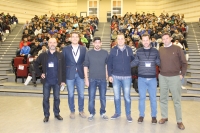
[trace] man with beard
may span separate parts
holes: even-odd
[[[100,96],[100,104],[101,102],[100,114],[103,120],[108,120],[108,118],[105,114],[106,110],[105,111],[106,103],[106,94],[107,84],[106,80],[108,76],[107,75],[107,64],[108,52],[105,50],[101,49],[101,45],[102,45],[100,37],[94,37],[93,41],[94,49],[91,50],[86,53],[84,64],[84,65],[85,85],[88,87],[89,99],[89,105],[88,110],[89,108],[90,115],[88,118],[89,121],[92,121],[96,112],[95,111],[95,96],[97,87],[98,87]],[[88,76],[88,68],[89,70],[89,79]]]
[[[53,88],[54,104],[53,110],[54,112],[55,118],[57,118],[59,120],[63,120],[63,118],[59,115],[60,111],[59,107],[60,103],[60,85],[65,85],[65,62],[64,58],[62,54],[56,51],[56,49],[57,43],[55,38],[50,38],[48,43],[49,49],[48,51],[40,54],[34,63],[34,67],[37,75],[41,75],[43,86],[43,109],[45,118],[44,118],[43,122],[48,122],[50,114],[49,109],[50,108],[49,104],[49,100],[51,88]],[[42,74],[39,68],[40,65],[42,65]]]
[[[145,116],[145,107],[146,93],[148,90],[150,102],[151,106],[151,110],[152,124],[156,124],[157,122],[156,115],[157,117],[157,103],[156,98],[157,88],[156,69],[156,65],[160,65],[160,61],[158,49],[151,47],[150,36],[150,35],[145,33],[145,34],[142,35],[142,41],[143,47],[139,48],[136,53],[136,55],[134,61],[131,62],[131,67],[139,66],[138,67],[138,79],[139,99],[139,104],[138,108],[139,110],[139,114],[138,123],[140,124],[142,123]]]

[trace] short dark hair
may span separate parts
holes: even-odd
[[[93,40],[94,43],[96,40],[100,40],[101,42],[101,38],[99,37],[94,37]]]
[[[168,32],[164,32],[162,35],[162,37],[165,35],[169,35],[167,36],[171,37],[171,34]]]
[[[144,37],[148,36],[150,40],[150,35],[146,33],[145,33],[141,36]]]

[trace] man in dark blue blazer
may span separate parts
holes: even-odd
[[[83,64],[86,52],[86,47],[82,46],[78,44],[80,38],[78,32],[72,32],[71,35],[71,40],[72,44],[66,47],[64,47],[62,52],[65,58],[66,66],[66,81],[68,92],[68,102],[70,110],[71,111],[70,118],[73,119],[75,118],[75,113],[74,96],[74,87],[76,86],[78,94],[78,98],[79,114],[82,118],[86,118],[86,116],[84,112],[84,69]]]

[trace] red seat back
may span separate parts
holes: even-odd
[[[17,74],[16,72],[17,76],[18,77],[27,77],[28,75],[28,65],[26,64],[19,64],[17,68]]]
[[[15,57],[14,60],[14,67],[18,67],[19,64],[23,64],[23,61],[24,57]]]

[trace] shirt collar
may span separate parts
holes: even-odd
[[[122,51],[126,49],[126,44],[122,49],[117,46],[119,50],[120,49]]]
[[[168,47],[172,46],[172,43],[170,43],[169,46],[165,46],[164,44],[164,47]]]

